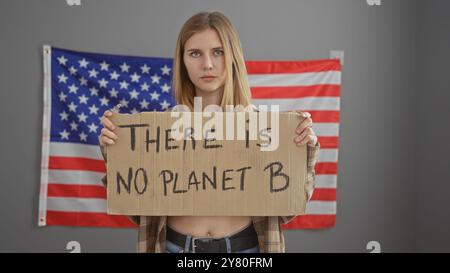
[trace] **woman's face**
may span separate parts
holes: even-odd
[[[184,57],[184,62],[190,79],[196,88],[196,95],[209,94],[222,91],[226,76],[225,67],[224,53],[220,37],[214,29],[210,28],[195,34],[188,39],[185,44]]]

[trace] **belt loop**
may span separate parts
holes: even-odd
[[[185,253],[190,253],[190,249],[189,248],[192,236],[190,235],[186,235],[185,248]]]
[[[227,253],[231,253],[231,246],[229,237],[225,237],[226,245],[227,249]]]

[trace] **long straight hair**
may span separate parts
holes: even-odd
[[[178,104],[182,104],[188,106],[193,111],[195,91],[195,87],[190,79],[185,65],[183,60],[186,41],[195,34],[209,28],[216,30],[221,40],[224,49],[225,67],[226,73],[223,96],[220,105],[224,112],[226,105],[241,105],[246,107],[250,104],[251,98],[246,69],[241,43],[235,29],[227,17],[221,13],[216,11],[214,12],[201,12],[196,14],[187,20],[180,31],[177,41],[174,59],[172,84],[175,97]]]

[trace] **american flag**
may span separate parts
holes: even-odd
[[[120,103],[120,113],[135,113],[143,111],[163,111],[176,104],[171,91],[172,59],[168,58],[125,56],[82,52],[44,46],[44,96],[41,179],[38,226],[54,225],[112,227],[136,227],[126,216],[106,215],[106,191],[101,180],[106,171],[105,165],[98,146],[98,136],[102,127],[100,118],[105,110],[110,109]],[[278,104],[281,111],[301,109],[311,113],[314,123],[313,127],[321,144],[321,149],[316,167],[316,189],[311,201],[307,205],[307,215],[299,216],[283,228],[326,228],[334,225],[336,214],[336,191],[339,117],[340,65],[339,60],[319,60],[317,61],[246,61],[254,105]]]
[[[283,227],[284,229],[327,228],[335,225],[336,217],[336,197],[337,175],[338,146],[340,106],[341,67],[339,59],[326,59],[322,60],[302,61],[246,61],[252,95],[252,104],[257,105],[279,105],[280,111],[301,110],[311,113],[315,133],[321,146],[315,168],[316,175],[315,180],[315,189],[311,200],[307,202],[305,215],[298,216]]]

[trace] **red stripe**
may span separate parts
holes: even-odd
[[[299,73],[316,72],[337,71],[341,71],[341,67],[339,59],[328,59],[324,60],[295,61],[245,61],[248,74],[263,74],[286,73]]]
[[[320,144],[321,148],[330,148],[337,149],[338,147],[338,137],[328,137],[318,136],[318,140]]]
[[[340,112],[338,111],[329,111],[327,110],[321,111],[317,110],[319,111],[306,111],[311,114],[311,119],[312,117],[313,122],[318,123],[324,122],[329,123],[339,123],[340,117]]]
[[[120,227],[127,228],[132,227],[134,228],[138,226],[125,216],[119,215],[109,215],[105,213],[72,212],[47,211],[47,225],[52,226],[80,226],[103,227]]]
[[[77,185],[55,184],[48,184],[48,197],[68,197],[91,198],[102,198],[106,199],[106,189],[104,186],[88,185]]]
[[[315,166],[316,175],[317,174],[337,174],[337,162],[317,162]]]
[[[266,99],[291,98],[314,97],[340,97],[340,85],[324,84],[322,85],[300,86],[289,86],[251,87],[252,99]]]
[[[313,194],[312,198],[311,196],[311,201],[336,201],[336,189],[334,188],[315,188]]]
[[[106,173],[106,169],[105,164],[103,160],[97,160],[79,157],[71,157],[53,156],[49,156],[49,169],[75,170],[93,171]]]
[[[336,220],[336,215],[300,215],[296,217],[293,220],[286,224],[282,225],[282,229],[284,230],[289,229],[316,229],[329,228],[335,226]]]

